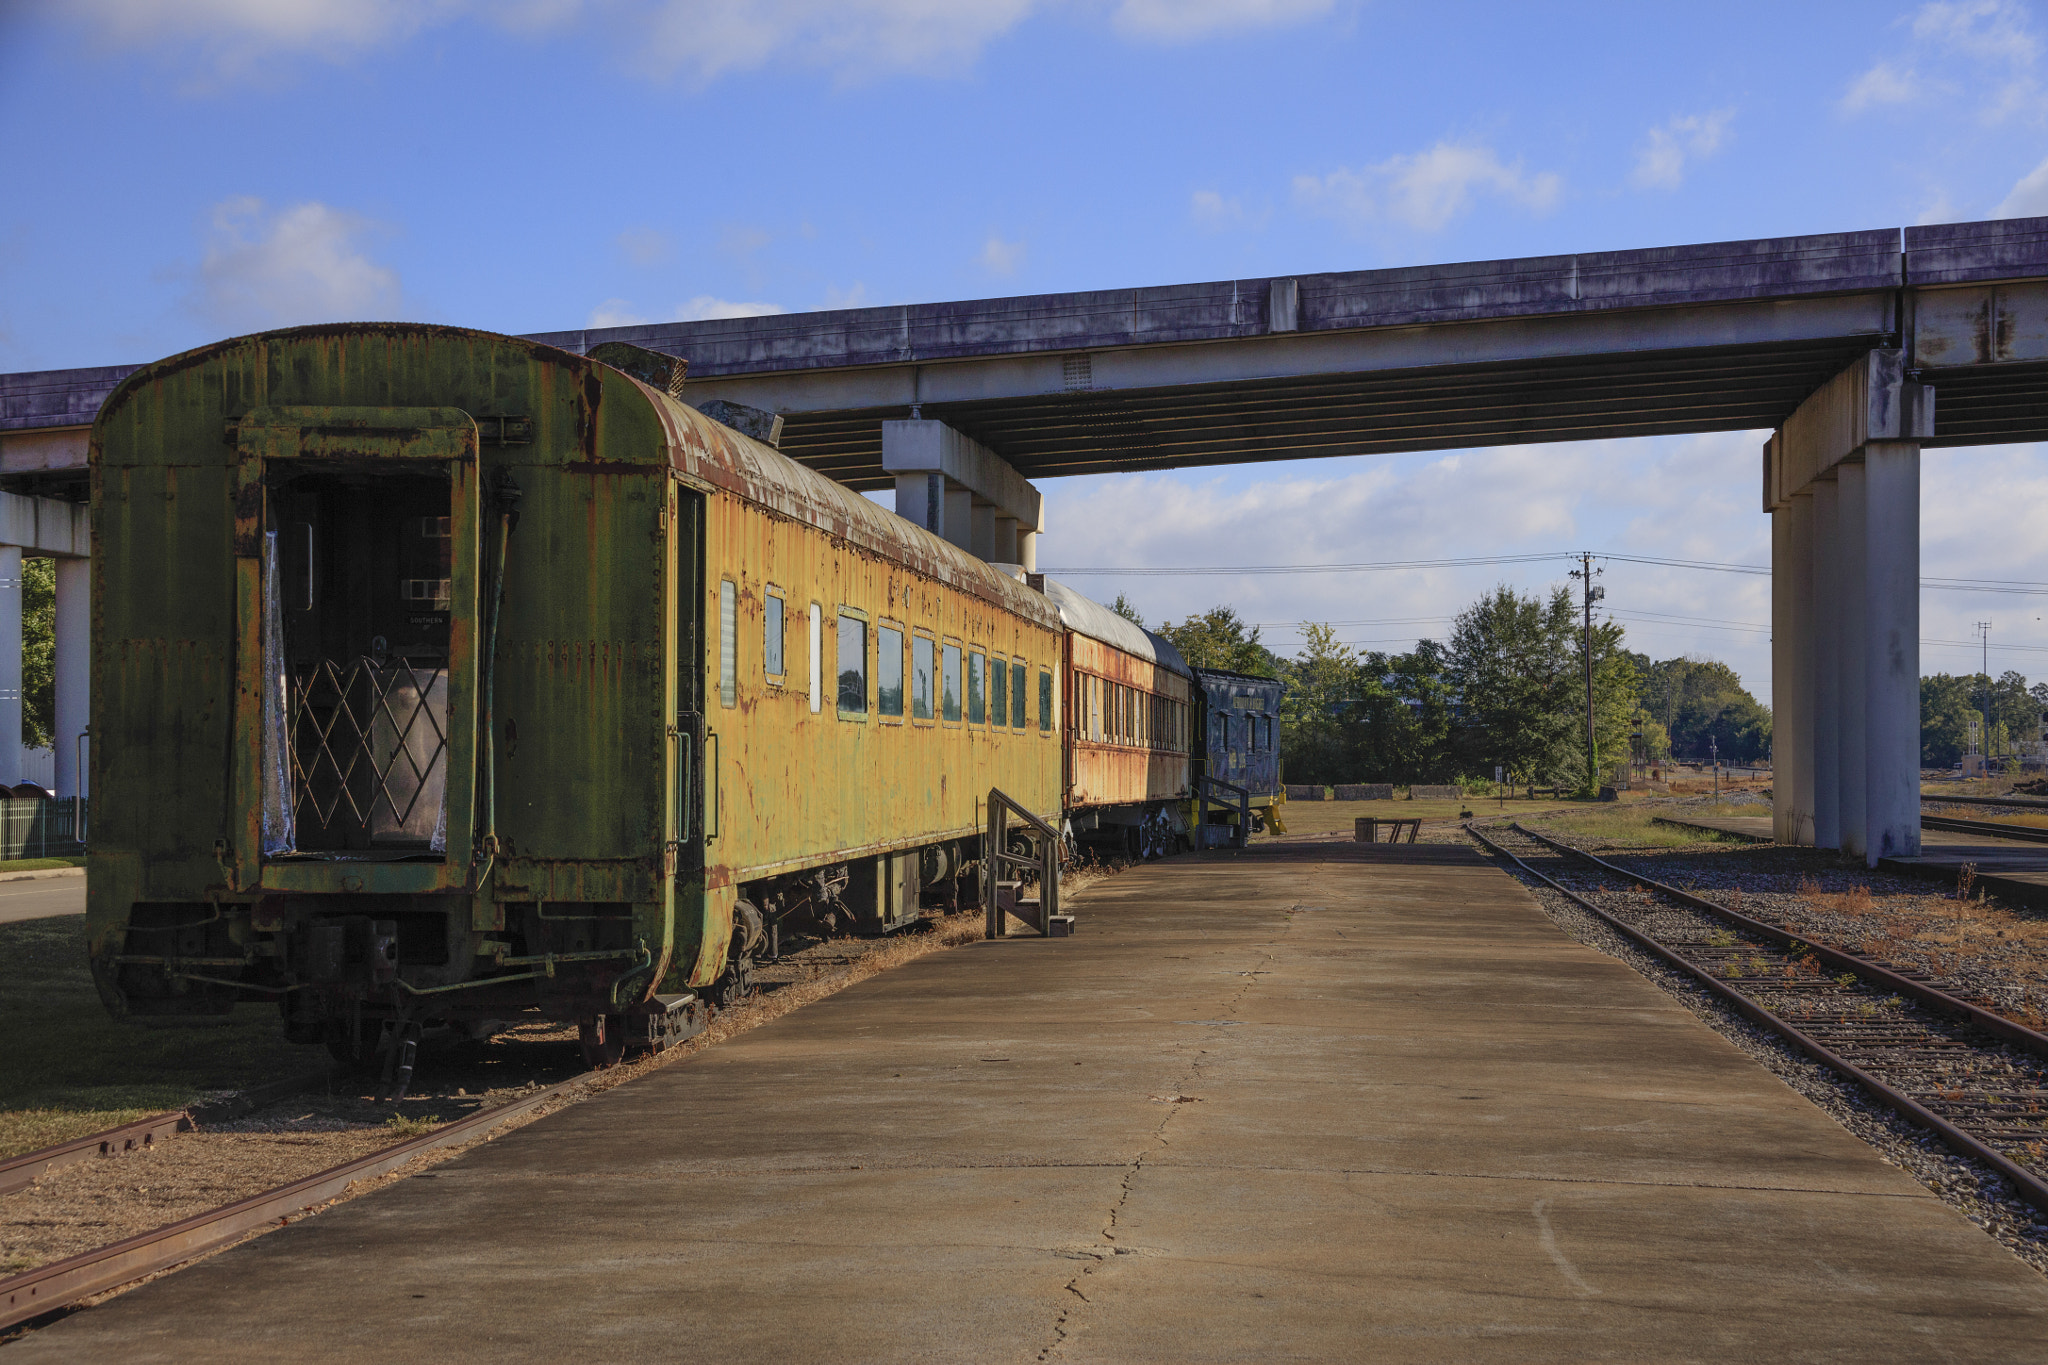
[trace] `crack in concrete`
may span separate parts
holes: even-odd
[[[1149,1146],[1132,1157],[1119,1184],[1118,1196],[1108,1210],[1101,1236],[1113,1255],[1131,1254],[1126,1249],[1115,1245],[1121,1213],[1131,1200],[1135,1178],[1143,1171],[1146,1157],[1171,1146],[1166,1132],[1183,1105],[1172,1104],[1153,1132]],[[1278,939],[1271,943],[1250,945],[1266,960],[1269,970],[1246,974],[1220,1014],[1225,1017],[1234,1014],[1250,991],[1259,984],[1259,976],[1274,974],[1270,968],[1278,963],[1274,951],[1293,929],[1292,917],[1285,919]],[[1052,1326],[1052,1338],[1035,1358],[1042,1363],[1054,1360],[1069,1338],[1068,1324],[1075,1309],[1070,1306],[1061,1311]],[[1197,1048],[1182,1078],[1174,1084],[1171,1094],[1182,1095],[1192,1088],[1199,1077],[1208,1048]],[[1065,1290],[1092,1307],[1093,1301],[1081,1289],[1082,1283],[1110,1258],[1098,1257],[1064,1286]]]

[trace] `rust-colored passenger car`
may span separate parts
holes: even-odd
[[[139,370],[108,399],[94,427],[93,835],[88,898],[93,973],[110,1011],[129,1017],[215,1016],[248,999],[277,1001],[289,1033],[353,1057],[439,1022],[481,1029],[526,1015],[579,1021],[594,1060],[612,1057],[629,1032],[659,1043],[700,1015],[703,1000],[744,994],[752,955],[784,924],[883,930],[913,921],[928,898],[956,901],[994,787],[1057,826],[1067,809],[1141,818],[1187,790],[1187,669],[1156,651],[1139,667],[1099,627],[1062,621],[1080,602],[988,565],[616,367],[529,341],[442,326],[314,326],[225,341]],[[1087,680],[1088,719],[1069,728],[1061,714],[1070,676]]]

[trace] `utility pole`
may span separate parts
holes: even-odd
[[[1583,633],[1586,715],[1586,791],[1588,795],[1598,795],[1597,745],[1596,741],[1591,643],[1591,613],[1594,602],[1604,599],[1604,587],[1595,586],[1593,579],[1605,571],[1595,569],[1591,562],[1593,557],[1590,552],[1581,552],[1581,568],[1572,571],[1571,576],[1582,580],[1584,622]]]
[[[1975,624],[1982,643],[1982,673],[1985,679],[1983,699],[1983,737],[1982,752],[1985,759],[1985,775],[1989,776],[1989,762],[1991,743],[1991,681],[1988,669],[1988,636],[1993,623],[1985,620]]]

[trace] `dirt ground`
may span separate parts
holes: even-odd
[[[143,1232],[333,1167],[478,1111],[585,1074],[574,1030],[536,1023],[481,1041],[424,1040],[411,1093],[399,1104],[379,1101],[382,1077],[331,1074],[323,1085],[232,1120],[133,1153],[76,1163],[0,1200],[0,1275],[17,1273]],[[662,1054],[641,1054],[580,1082],[575,1099],[631,1080],[657,1067],[677,1064],[722,1041],[903,962],[981,937],[984,918],[978,909],[930,920],[925,928],[879,939],[839,939],[810,946],[760,970],[760,994],[748,1004],[717,1013],[702,1033]],[[1063,881],[1063,900],[1070,904],[1114,869],[1096,869]],[[398,1178],[454,1154],[453,1148],[422,1156],[390,1178]]]

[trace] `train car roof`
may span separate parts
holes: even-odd
[[[1169,640],[1140,626],[1105,606],[1083,596],[1068,586],[1048,577],[1043,577],[1045,597],[1057,608],[1062,620],[1070,630],[1148,661],[1191,680],[1194,674],[1175,645]],[[1022,580],[1027,572],[1020,566],[1004,564],[996,566],[1003,573]]]
[[[1232,670],[1221,669],[1204,666],[1195,666],[1192,671],[1197,675],[1245,683],[1255,683],[1284,688],[1282,680],[1264,676],[1248,674]]]
[[[798,520],[806,521],[841,539],[996,604],[1047,628],[1057,628],[1063,618],[1052,603],[1008,574],[862,495],[628,375],[654,402],[669,432],[672,463],[682,472]]]
[[[278,362],[293,346],[338,351],[360,346],[367,355],[391,355],[411,347],[403,369],[379,389],[379,402],[395,406],[432,404],[452,376],[488,372],[490,367],[437,364],[450,348],[493,347],[560,370],[567,380],[545,399],[575,404],[583,447],[555,452],[567,462],[653,462],[660,455],[606,449],[596,436],[603,400],[623,398],[622,383],[644,398],[665,431],[668,463],[699,488],[717,488],[824,531],[842,541],[994,604],[1052,631],[1062,627],[1059,613],[1046,598],[981,560],[768,446],[715,421],[624,370],[544,343],[479,330],[422,323],[361,322],[320,324],[228,338],[146,365],[115,387],[96,418],[94,448],[98,459],[100,427],[110,413],[180,373],[215,362],[231,365],[234,352],[268,357],[251,392],[267,395],[255,401],[290,402],[291,367]],[[227,443],[219,458],[232,460],[233,442]],[[231,422],[241,417],[238,409],[224,413]]]

